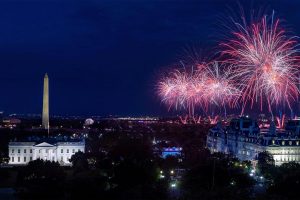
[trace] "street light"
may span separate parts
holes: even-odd
[[[177,186],[176,183],[171,183],[171,188],[175,188]]]

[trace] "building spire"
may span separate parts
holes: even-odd
[[[44,77],[43,95],[43,103],[42,120],[42,126],[44,129],[48,129],[48,133],[49,131],[49,79],[47,73],[46,73]]]

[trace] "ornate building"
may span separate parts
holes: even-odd
[[[300,163],[300,146],[299,144],[300,140],[299,136],[300,120],[293,120],[288,122],[285,129],[277,130],[273,122],[268,129],[260,129],[256,122],[249,118],[244,117],[237,119],[233,119],[228,126],[223,126],[219,123],[209,131],[207,138],[207,148],[212,152],[221,152],[234,155],[241,160],[248,160],[255,161],[259,152],[267,151],[273,156],[276,165],[280,165],[283,163],[294,161]]]
[[[85,151],[85,142],[80,140],[69,140],[61,141],[52,139],[52,140],[41,142],[32,141],[20,142],[9,142],[9,165],[24,165],[33,160],[40,159],[53,161],[58,162],[62,165],[71,165],[69,160],[75,153],[80,151],[83,152]]]

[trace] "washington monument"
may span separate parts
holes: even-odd
[[[43,96],[43,103],[42,120],[42,127],[45,129],[49,129],[49,84],[48,86],[49,82],[49,81],[47,73],[46,73],[44,77],[44,81]]]

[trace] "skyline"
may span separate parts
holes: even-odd
[[[5,1],[0,3],[2,31],[0,35],[1,47],[1,66],[0,83],[3,96],[0,100],[0,109],[8,113],[41,113],[42,103],[42,75],[47,72],[51,78],[50,87],[51,93],[50,98],[51,106],[50,115],[58,114],[83,115],[173,115],[177,112],[168,112],[155,95],[153,87],[157,78],[157,74],[180,56],[185,48],[190,45],[209,49],[216,44],[212,38],[219,33],[215,27],[215,20],[224,13],[224,7],[234,1],[189,1],[185,3],[178,1],[167,2],[149,1],[145,3],[117,1],[111,2],[93,1],[83,2],[77,1],[73,2],[65,1],[48,1],[41,3],[35,1],[12,3]],[[295,1],[265,1],[270,8],[275,10],[279,17],[285,19],[295,35],[300,35],[300,23],[297,19],[297,12],[290,12],[291,7],[295,9],[300,3]]]

